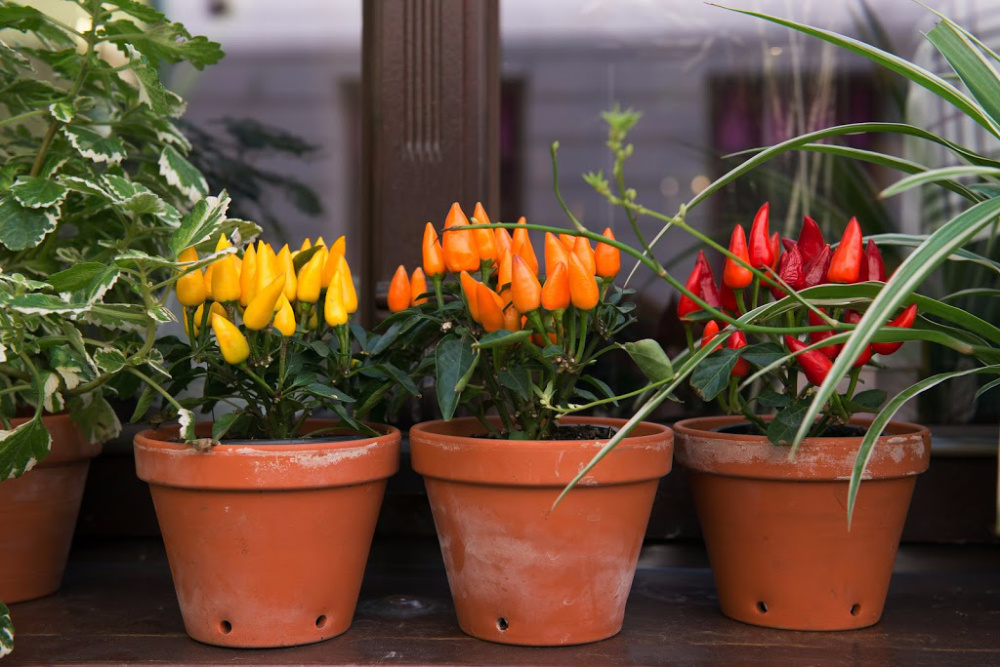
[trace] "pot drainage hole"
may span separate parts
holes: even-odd
[[[850,614],[853,616],[857,616],[860,612],[860,608],[861,608],[859,603],[855,603],[850,609]]]
[[[317,628],[322,628],[326,625],[327,621],[327,615],[321,615],[316,618],[315,624]]]
[[[759,613],[764,614],[768,612],[768,605],[762,601],[758,601],[756,606]]]
[[[227,620],[223,620],[220,625],[221,632],[224,634],[228,634],[232,632],[232,623]]]
[[[506,618],[502,617],[498,618],[496,623],[497,627],[501,632],[505,632],[509,628],[509,624]]]

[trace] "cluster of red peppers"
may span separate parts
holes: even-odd
[[[741,261],[726,256],[721,283],[717,283],[704,253],[700,252],[685,285],[686,289],[710,307],[738,316],[746,312],[744,296],[752,287],[752,307],[756,306],[760,286],[766,286],[776,300],[786,297],[790,290],[797,291],[827,283],[885,282],[886,274],[882,255],[873,240],[864,243],[860,226],[855,218],[851,218],[837,247],[833,248],[825,240],[818,224],[806,215],[797,240],[781,239],[779,234],[769,232],[769,204],[765,203],[757,212],[748,238],[742,225],[738,224],[733,228],[728,251]],[[796,360],[809,382],[815,385],[821,385],[843,346],[835,344],[805,349],[835,334],[833,329],[810,331],[808,344],[790,335],[784,336],[785,347],[797,355]],[[856,368],[866,364],[874,353],[885,355],[897,352],[903,341],[872,342],[853,363]],[[682,294],[678,306],[678,316],[687,323],[702,307],[686,294]],[[916,320],[917,308],[914,303],[888,323],[888,327],[911,328]],[[707,345],[720,331],[718,323],[711,319],[705,326],[701,346]],[[734,331],[726,341],[727,348],[738,349],[748,344],[742,331]],[[732,371],[732,376],[741,377],[750,372],[749,364],[741,357]],[[856,324],[862,315],[854,310],[844,310],[840,317],[846,324]],[[829,324],[811,310],[808,314],[808,326],[819,327]],[[759,278],[749,267],[757,268],[764,276]]]

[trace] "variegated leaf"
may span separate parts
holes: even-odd
[[[51,439],[40,418],[36,417],[10,431],[0,431],[0,480],[14,478],[30,470],[43,458],[48,454],[51,446]]]
[[[82,156],[98,163],[119,164],[126,156],[125,148],[121,140],[115,137],[105,137],[90,129],[77,126],[65,126],[62,131],[73,146]]]
[[[122,352],[113,348],[106,348],[98,350],[93,353],[93,357],[101,371],[108,373],[116,373],[126,366],[127,360]]]
[[[14,648],[14,627],[11,619],[9,610],[3,602],[0,602],[0,659],[11,653]]]
[[[220,226],[226,219],[226,214],[230,201],[228,194],[224,191],[217,197],[208,196],[197,202],[190,212],[184,219],[169,241],[169,247],[175,257],[188,247],[196,245],[215,237],[218,233]]]
[[[68,303],[62,298],[46,294],[33,293],[16,297],[9,302],[8,308],[20,313],[27,315],[37,314],[41,315],[56,314],[77,314],[85,312],[88,308],[84,305]]]
[[[193,203],[197,201],[208,193],[208,185],[201,173],[173,147],[168,145],[162,150],[158,163],[160,173],[170,185],[176,188]]]
[[[24,207],[12,197],[1,197],[0,202],[0,242],[11,250],[18,251],[36,247],[51,232],[56,228],[58,222],[59,208],[55,206],[37,209]]]
[[[75,111],[75,107],[70,102],[57,102],[49,105],[49,111],[53,118],[58,121],[64,123],[68,123],[72,121]]]

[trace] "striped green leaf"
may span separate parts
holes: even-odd
[[[949,182],[956,178],[972,176],[981,176],[1000,177],[1000,168],[970,165],[964,165],[932,169],[906,177],[887,187],[879,194],[880,198],[887,198],[920,186],[944,181]]]
[[[955,24],[949,21],[942,21],[927,33],[926,37],[946,59],[987,114],[996,122],[1000,122],[1000,78],[993,66],[967,35],[957,28]]]

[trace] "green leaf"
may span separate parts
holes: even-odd
[[[121,140],[115,137],[105,137],[85,127],[68,125],[63,127],[62,131],[72,145],[82,156],[91,160],[96,163],[107,163],[113,165],[119,164],[127,155],[125,147]]]
[[[612,405],[618,405],[618,401],[615,392],[608,384],[601,380],[590,375],[584,375],[581,379],[584,381],[589,383],[601,392],[603,398],[612,399]]]
[[[14,648],[14,628],[8,607],[2,602],[0,602],[0,659],[11,653]]]
[[[947,380],[973,374],[989,373],[1000,374],[1000,365],[988,366],[942,373],[923,379],[911,385],[892,398],[872,421],[861,443],[853,468],[849,486],[847,514],[849,528],[853,514],[861,482],[871,456],[877,439],[901,407],[913,397]]]
[[[101,370],[106,373],[116,373],[125,367],[127,363],[126,357],[120,350],[113,348],[103,348],[94,352],[92,356],[95,362]]]
[[[713,400],[728,387],[732,370],[740,355],[740,351],[732,349],[725,348],[712,353],[702,361],[694,370],[691,375],[691,385],[704,401],[709,401]]]
[[[380,364],[378,367],[386,372],[400,386],[411,395],[416,396],[420,395],[419,389],[411,378],[403,371],[392,364]]]
[[[626,342],[622,346],[650,381],[659,382],[670,379],[674,374],[673,368],[670,359],[656,340],[648,338],[633,342]]]
[[[26,315],[38,314],[42,315],[55,314],[66,314],[81,313],[87,310],[86,306],[76,303],[69,303],[62,298],[46,294],[33,293],[16,297],[9,302],[8,307],[13,310]]]
[[[530,338],[531,331],[526,329],[513,332],[501,329],[487,334],[473,344],[473,349],[490,349],[503,346],[518,344]]]
[[[199,170],[186,159],[173,147],[168,145],[162,151],[158,162],[159,172],[169,184],[177,189],[193,203],[208,194],[208,186],[206,181]]]
[[[165,208],[165,202],[158,196],[142,184],[135,183],[124,177],[110,174],[103,177],[108,190],[115,198],[116,204],[128,211],[140,214],[154,214],[162,212]]]
[[[740,349],[740,355],[750,363],[759,367],[763,367],[780,361],[786,358],[788,354],[781,346],[773,342],[767,342],[750,345]]]
[[[17,477],[28,471],[49,453],[51,445],[51,439],[40,417],[37,415],[11,431],[0,431],[0,480],[5,480],[13,477]]]
[[[73,104],[64,101],[50,104],[48,108],[50,113],[54,119],[64,124],[72,121],[75,113],[75,108]]]
[[[450,337],[438,344],[435,352],[436,374],[436,391],[440,408],[445,419],[451,419],[454,415],[459,400],[460,392],[456,388],[473,363],[474,356],[470,340],[454,337]]]
[[[784,408],[791,404],[791,400],[788,395],[779,393],[768,387],[764,387],[757,395],[757,404],[764,408]]]
[[[16,183],[11,186],[10,193],[22,206],[34,209],[51,207],[61,203],[68,193],[67,189],[56,181],[41,177],[20,177]]]
[[[978,400],[980,397],[996,387],[1000,385],[1000,378],[997,378],[980,387],[975,396],[973,400]]]
[[[214,420],[212,428],[212,439],[218,441],[222,439],[242,414],[237,412],[232,412],[221,415]]]
[[[879,198],[887,198],[920,186],[945,180],[970,176],[989,176],[993,177],[1000,176],[1000,168],[970,165],[962,165],[928,170],[921,173],[913,174],[902,179],[882,190],[879,194]]]
[[[139,53],[129,44],[125,44],[124,49],[130,63],[129,69],[134,73],[138,94],[139,102],[148,106],[155,115],[162,117],[182,115],[184,108],[183,104],[178,102],[178,98],[167,90],[161,82],[158,70],[153,66],[147,58]]]
[[[803,424],[796,436],[794,449],[805,435],[809,424],[815,420],[836,389],[837,385],[850,369],[852,364],[884,322],[888,321],[898,308],[925,279],[928,274],[983,228],[992,223],[1000,213],[1000,199],[990,199],[975,205],[943,225],[903,261],[891,278],[875,297],[845,344],[823,383],[817,390]]]
[[[192,37],[180,23],[170,23],[164,20],[157,21],[143,31],[131,20],[117,20],[104,25],[109,42],[131,44],[142,53],[154,61],[162,59],[172,63],[186,61],[199,70],[220,60],[224,54],[219,45],[202,36]]]
[[[314,382],[305,386],[304,390],[309,393],[319,398],[330,399],[341,402],[354,402],[355,399],[341,392],[330,385]]]
[[[942,21],[926,34],[926,38],[933,44],[949,63],[987,114],[995,121],[1000,121],[1000,78],[990,62],[965,34],[949,21]]]
[[[19,251],[35,247],[40,244],[47,234],[56,229],[58,221],[59,212],[58,207],[52,207],[36,209],[23,207],[12,197],[0,197],[0,242],[12,251]]]
[[[878,389],[872,389],[856,393],[851,400],[849,406],[850,412],[877,412],[888,397],[885,391]]]
[[[389,347],[396,339],[399,335],[402,328],[402,323],[397,321],[390,326],[384,333],[379,336],[374,336],[369,339],[371,346],[368,351],[370,355],[374,356],[379,354]]]
[[[190,213],[186,216],[170,238],[169,247],[175,258],[188,247],[199,244],[217,236],[219,227],[226,218],[226,214],[230,201],[228,194],[224,191],[217,197],[206,197],[195,204]]]
[[[780,446],[787,446],[791,444],[798,430],[807,425],[803,423],[803,418],[807,411],[809,405],[804,402],[794,402],[787,407],[778,411],[768,425],[767,437],[771,443]]]
[[[130,423],[138,423],[146,414],[156,398],[157,394],[151,387],[146,386],[138,398],[135,409],[130,419]]]
[[[98,262],[84,262],[50,275],[47,282],[58,292],[62,293],[83,290],[98,276],[104,272],[106,265]]]
[[[522,366],[516,366],[512,368],[505,368],[499,372],[498,377],[500,384],[509,389],[513,390],[518,397],[524,400],[528,400],[531,395],[531,379],[529,370]]]
[[[46,39],[61,45],[75,45],[70,35],[54,24],[41,12],[31,7],[16,5],[6,3],[0,6],[0,28],[8,28],[23,32],[33,32]]]

